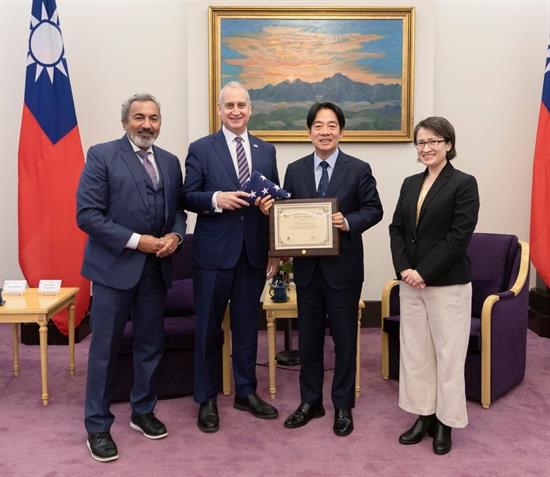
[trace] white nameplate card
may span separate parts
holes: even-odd
[[[13,295],[20,296],[24,294],[27,286],[26,280],[5,280],[3,286],[3,295]]]
[[[39,282],[38,293],[41,295],[55,295],[59,294],[62,280],[40,280]]]

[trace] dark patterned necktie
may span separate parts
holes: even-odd
[[[250,176],[250,173],[245,151],[242,143],[244,139],[238,135],[235,139],[236,143],[236,147],[238,170],[238,176],[241,187]]]
[[[318,197],[323,198],[325,197],[327,192],[329,181],[328,174],[328,170],[329,164],[325,161],[321,161],[320,165],[322,168],[322,172],[318,187],[317,193]]]
[[[147,151],[139,150],[135,152],[137,152],[138,156],[142,159],[142,163],[152,182],[154,189],[156,190],[158,189],[159,181],[154,167],[149,157],[149,152]]]

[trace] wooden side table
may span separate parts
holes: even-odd
[[[79,288],[62,288],[59,294],[54,296],[40,295],[35,287],[26,290],[24,296],[17,296],[3,295],[6,302],[0,309],[0,323],[12,324],[13,362],[12,373],[17,377],[20,371],[19,352],[19,324],[24,323],[37,323],[39,327],[41,374],[42,391],[41,398],[44,406],[48,406],[47,365],[47,345],[48,321],[61,310],[68,308],[69,321],[68,325],[69,333],[69,373],[74,376],[75,368],[74,354],[75,348],[75,325],[74,314],[75,308],[74,304]]]
[[[269,292],[269,287],[268,283],[264,289],[262,301],[263,301],[263,308],[266,313],[268,345],[269,392],[270,396],[273,400],[276,394],[275,375],[276,365],[275,361],[276,349],[276,333],[275,320],[282,318],[290,319],[294,318],[298,318],[297,300],[295,284],[291,282],[289,294],[289,300],[283,303],[276,302],[272,301]],[[360,395],[361,386],[360,383],[360,338],[361,316],[361,310],[365,307],[364,302],[360,300],[358,306],[358,325],[357,342],[356,365],[356,378],[355,391],[357,399]]]

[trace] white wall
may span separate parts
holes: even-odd
[[[548,36],[549,1],[449,1],[369,2],[349,0],[341,3],[349,6],[404,5],[416,6],[414,122],[433,114],[447,116],[456,127],[458,156],[454,166],[478,177],[482,203],[477,231],[513,233],[528,240],[532,158]],[[188,142],[208,133],[208,5],[297,6],[333,6],[335,2],[311,1],[287,2],[272,0],[210,2],[196,0],[140,1],[57,0],[80,129],[84,147],[122,135],[118,110],[123,99],[135,91],[150,91],[158,96],[163,106],[163,127],[158,143],[184,159]],[[30,1],[0,0],[0,198],[0,280],[21,277],[17,262],[17,149],[22,107],[30,9]],[[345,144],[341,146],[349,153],[369,162],[377,179],[385,213],[384,221],[365,234],[366,272],[365,298],[378,299],[384,282],[393,275],[389,250],[388,227],[403,177],[421,171],[411,144]],[[311,145],[305,144],[277,144],[280,176],[291,161],[311,151]]]

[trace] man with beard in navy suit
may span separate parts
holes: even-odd
[[[112,377],[125,324],[131,315],[134,331],[134,384],[130,398],[132,409],[130,427],[151,439],[163,438],[168,434],[165,426],[153,413],[156,402],[155,380],[164,345],[164,316],[167,288],[171,286],[172,269],[171,256],[180,244],[185,233],[186,215],[178,206],[182,184],[181,166],[177,157],[153,144],[160,131],[161,122],[160,105],[151,94],[135,94],[122,105],[122,123],[126,133],[121,139],[93,146],[89,149],[77,192],[77,220],[79,227],[89,235],[81,273],[93,282],[91,317],[92,338],[89,351],[85,410],[85,425],[88,432],[87,444],[93,458],[102,462],[118,459],[118,450],[109,430],[115,418],[110,411]]]

